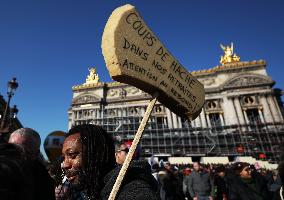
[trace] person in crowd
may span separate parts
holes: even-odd
[[[228,175],[226,181],[227,179],[228,192],[229,194],[228,199],[233,200],[267,200],[271,199],[271,198],[268,191],[267,184],[262,176],[256,172],[255,171],[252,175],[251,172],[250,166],[248,163],[238,162],[231,167],[232,173]]]
[[[226,173],[226,169],[224,165],[219,165],[221,166],[216,167],[215,172],[215,177],[214,184],[217,191],[216,192],[216,196],[215,200],[227,200],[228,198],[228,193],[227,186],[225,180]]]
[[[70,129],[66,136],[63,146],[62,153],[63,159],[62,168],[67,179],[70,184],[70,192],[66,193],[70,196],[66,198],[72,200],[83,199],[88,199],[92,200],[99,199],[108,199],[109,195],[117,177],[121,166],[115,167],[115,150],[112,138],[106,133],[102,127],[85,123],[84,125],[78,125]],[[147,199],[152,200],[156,200],[156,182],[151,173],[151,169],[149,164],[147,165],[135,162],[132,162],[129,167],[120,189],[116,198],[117,200],[128,199],[143,200]]]
[[[278,189],[276,191],[274,195],[274,200],[284,200],[284,190],[283,183],[282,186]],[[281,180],[281,182],[284,183],[284,161],[283,161],[279,163],[278,168],[278,174]]]
[[[266,171],[266,173],[265,178],[266,178],[269,191],[273,196],[277,190],[278,191],[282,185],[282,183],[281,179],[277,170],[274,170],[270,171]]]
[[[192,199],[189,193],[188,186],[186,185],[187,183],[187,178],[188,180],[190,173],[191,175],[191,169],[188,167],[186,167],[183,172],[184,173],[183,180],[183,191],[185,196],[188,200],[191,199]]]
[[[167,161],[165,162],[164,163],[164,168],[169,171],[173,171],[173,168],[171,164],[169,164],[171,163]]]
[[[196,162],[194,163],[193,164],[193,170],[188,178],[185,183],[188,187],[188,192],[189,190],[190,195],[193,199],[194,200],[209,200],[207,199],[213,200],[213,196],[214,188],[213,180],[209,173],[202,169],[200,165],[200,163]]]
[[[24,153],[22,149],[16,145],[12,144],[5,143],[1,143],[0,146],[0,199],[11,200],[34,200],[31,193],[31,181],[27,175],[26,170],[26,162]]]
[[[120,143],[116,145],[115,156],[116,162],[118,165],[122,165],[124,162],[129,151],[129,149],[126,144],[122,143]]]
[[[159,171],[158,173],[159,193],[161,200],[184,200],[185,198],[183,194],[182,187],[182,182],[180,182],[176,174],[175,174],[171,165],[169,162],[165,162],[164,164],[164,168]]]
[[[133,141],[127,141],[123,142],[119,142],[115,144],[115,156],[117,165],[121,165],[123,164],[130,149],[132,142]],[[132,160],[138,160],[140,159],[139,146],[140,145],[138,145],[133,155]]]
[[[33,194],[35,199],[50,200],[55,200],[54,183],[53,179],[49,175],[47,170],[43,164],[43,161],[40,152],[40,148],[41,140],[39,134],[34,130],[30,128],[22,128],[15,131],[11,134],[9,139],[9,143],[15,144],[19,146],[23,149],[25,155],[29,161],[28,164],[31,171],[32,182]]]

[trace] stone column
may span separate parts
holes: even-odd
[[[195,124],[195,127],[201,127],[201,122],[200,115],[194,120]]]
[[[146,111],[146,107],[142,106],[141,107],[141,111],[142,117],[143,117]]]
[[[209,125],[206,125],[209,123],[206,123],[206,120],[204,108],[203,108],[200,115],[199,115],[201,120],[201,124],[203,128],[205,128]]]
[[[281,121],[278,110],[277,109],[274,99],[272,96],[273,95],[269,95],[267,96],[268,104],[269,104],[273,115],[275,120],[275,122],[279,122]]]
[[[127,116],[127,110],[125,109],[128,109],[124,107],[122,111],[122,116],[125,117]]]
[[[99,119],[100,117],[100,113],[99,109],[96,109],[96,118]]]
[[[258,108],[258,112],[261,120],[261,123],[265,123],[265,121],[263,117],[263,114],[261,108]]]
[[[221,121],[221,125],[224,126],[225,126],[224,117],[223,119],[223,114],[221,112],[219,115]]]
[[[178,128],[182,128],[181,116],[180,118],[178,115]]]
[[[118,117],[122,117],[122,112],[121,108],[119,108],[117,109]]]
[[[236,98],[234,98],[234,104],[236,109],[237,115],[239,119],[239,121],[241,125],[245,124],[245,121],[242,109],[241,110],[241,105],[239,100],[236,96]]]
[[[260,99],[260,101],[263,107],[263,111],[262,111],[264,115],[264,120],[267,122],[272,122],[274,121],[272,115],[271,111],[268,104],[265,96],[261,96]]]
[[[168,123],[166,118],[164,116],[163,119],[163,123],[165,127],[168,127]]]
[[[190,122],[192,127],[196,127],[195,122],[195,120],[194,120]]]
[[[178,128],[178,124],[177,115],[173,113],[172,114],[173,118],[172,116],[173,122],[173,128]]]
[[[206,112],[206,117],[209,129],[210,128],[212,127],[211,124],[209,116],[209,112],[208,115]]]
[[[166,109],[166,113],[167,117],[168,125],[169,128],[173,128],[173,125],[171,112],[167,107]]]
[[[245,123],[248,124],[249,124],[249,120],[247,115],[246,110],[243,110],[243,112],[245,119]]]
[[[274,101],[274,103],[276,107],[277,111],[279,114],[279,118],[282,123],[283,121],[283,116],[280,108],[276,98],[277,97],[273,96],[272,97]]]
[[[234,102],[233,98],[224,97],[223,100],[223,106],[221,107],[223,107],[222,111],[223,109],[223,113],[222,117],[226,119],[225,123],[227,124],[225,125],[231,125],[236,124],[238,123],[238,119],[237,112],[234,107]]]
[[[74,120],[78,119],[77,118],[77,111],[74,110],[73,112]]]

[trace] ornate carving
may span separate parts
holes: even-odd
[[[108,95],[112,97],[115,96],[117,96],[119,94],[119,90],[117,89],[112,89],[108,91]]]
[[[117,112],[116,109],[107,109],[107,113],[108,117],[113,117],[117,116]]]
[[[221,111],[221,104],[220,99],[215,99],[213,100],[207,100],[205,103],[205,110],[206,112],[217,111]]]
[[[119,94],[122,99],[125,99],[127,95],[127,91],[123,88],[121,89]]]
[[[72,100],[72,103],[75,104],[82,104],[95,102],[100,101],[100,99],[92,95],[81,95],[77,97]]]
[[[128,91],[126,92],[132,94],[137,94],[139,91],[139,89],[135,87],[129,87],[124,90]]]
[[[206,86],[210,86],[214,84],[215,83],[215,79],[211,78],[209,79],[204,79],[199,81],[201,82]]]
[[[124,98],[129,94],[133,94],[133,95],[137,94],[138,95],[141,90],[137,89],[139,88],[133,87],[123,87],[125,88],[115,89],[110,89],[108,92],[108,96],[112,97],[117,96],[121,96],[119,97]]]
[[[243,75],[236,77],[230,80],[226,83],[225,82],[224,88],[234,88],[241,87],[256,86],[266,84],[273,84],[273,82],[270,78],[260,75]]]
[[[241,97],[240,101],[242,106],[245,108],[246,107],[258,107],[259,105],[259,100],[257,95],[246,95],[242,97]]]
[[[129,107],[128,110],[128,115],[131,116],[137,116],[138,114],[138,117],[141,113],[141,108],[139,107]]]

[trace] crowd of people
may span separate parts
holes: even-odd
[[[28,128],[22,128],[11,133],[9,140],[0,142],[0,199],[9,200],[102,200],[108,199],[117,177],[129,151],[130,145],[124,142],[116,142],[101,126],[86,124],[74,126],[66,135],[62,150],[62,155],[55,162],[47,163],[41,153],[40,148],[41,141],[40,136],[35,130]],[[247,163],[240,162],[224,165],[203,165],[197,162],[190,165],[172,165],[168,162],[155,163],[140,159],[139,152],[135,152],[117,195],[116,200],[214,200],[282,200],[284,194],[282,186],[284,182],[284,163],[280,163],[277,171],[259,169]]]

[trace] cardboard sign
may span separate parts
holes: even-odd
[[[192,120],[198,116],[203,106],[205,97],[204,86],[184,68],[162,44],[152,31],[149,28],[136,10],[134,6],[128,4],[114,10],[109,18],[104,30],[102,41],[102,50],[107,67],[112,78],[117,81],[132,85],[152,95],[156,92],[159,92],[158,100],[172,111],[178,115]]]

